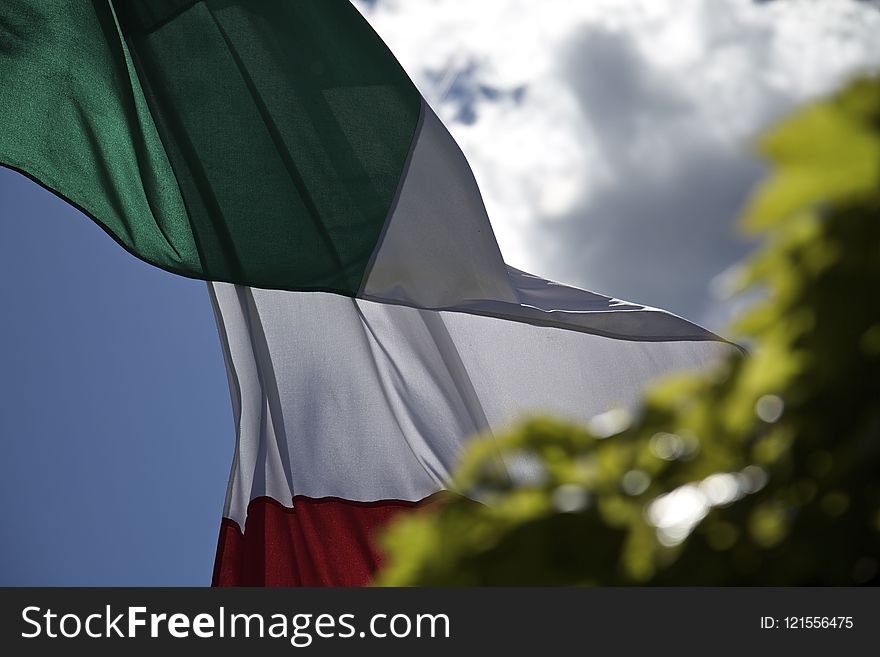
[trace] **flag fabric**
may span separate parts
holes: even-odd
[[[0,163],[22,172],[81,209],[135,256],[174,273],[207,280],[226,363],[237,436],[215,566],[216,585],[357,585],[367,583],[381,561],[373,537],[395,514],[433,501],[444,490],[468,437],[503,429],[529,413],[547,413],[582,421],[615,406],[632,407],[647,383],[668,372],[707,366],[733,348],[711,332],[670,313],[545,280],[505,265],[473,176],[459,147],[380,39],[348,0],[70,0],[4,0],[0,13]]]

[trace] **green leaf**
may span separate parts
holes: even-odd
[[[761,140],[759,151],[776,166],[770,178],[759,187],[745,213],[743,224],[747,231],[760,231],[801,211],[836,203],[874,191],[880,176],[880,136],[875,127],[880,114],[880,96],[876,84],[858,83],[837,97],[809,107],[786,120]]]

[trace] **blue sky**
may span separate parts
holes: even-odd
[[[0,220],[3,226],[0,254],[0,434],[3,449],[0,503],[4,525],[0,533],[0,585],[203,585],[209,583],[234,438],[228,388],[219,343],[205,284],[171,275],[134,259],[78,212],[22,176],[0,168]]]
[[[664,307],[719,329],[734,306],[713,296],[713,283],[749,248],[732,230],[732,221],[763,169],[749,150],[756,133],[792,107],[833,87],[856,71],[880,65],[880,11],[850,0],[755,2],[747,0],[495,0],[374,0],[358,3],[463,147],[480,182],[501,247],[509,263],[544,276],[636,301]],[[173,276],[135,260],[81,214],[18,174],[0,168],[0,445],[3,451],[0,485],[0,585],[204,585],[209,583],[234,439],[228,388],[219,343],[204,283]]]

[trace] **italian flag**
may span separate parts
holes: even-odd
[[[226,364],[237,435],[215,567],[216,585],[358,585],[368,583],[381,558],[373,543],[377,530],[396,514],[429,502],[444,489],[468,438],[500,429],[533,412],[584,421],[615,406],[633,406],[647,382],[671,371],[705,366],[730,351],[728,342],[673,314],[549,281],[505,265],[468,163],[445,127],[359,12],[346,0],[4,0],[0,6],[0,163],[24,173],[83,211],[131,254],[167,271],[207,281]]]

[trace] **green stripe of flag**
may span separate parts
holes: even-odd
[[[418,121],[421,97],[389,51],[347,0],[202,0],[130,0],[115,3],[116,21],[110,4],[80,0],[65,2],[4,0],[0,19],[0,161],[24,171],[85,209],[133,253],[154,264],[185,275],[262,287],[356,293],[391,206]]]

